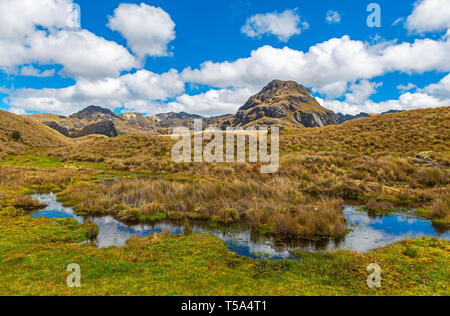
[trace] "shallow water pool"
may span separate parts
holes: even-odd
[[[450,232],[440,232],[434,228],[431,222],[406,213],[398,213],[387,216],[370,216],[366,213],[358,211],[357,207],[346,205],[344,211],[349,228],[353,230],[340,240],[321,240],[317,241],[301,240],[279,242],[271,238],[255,235],[249,228],[244,225],[227,229],[221,228],[212,228],[205,225],[192,225],[193,232],[199,234],[211,234],[223,240],[228,246],[229,250],[239,255],[255,258],[266,259],[279,259],[292,258],[291,250],[301,250],[318,252],[345,249],[364,253],[374,249],[386,246],[405,239],[426,236],[450,240]],[[183,225],[168,223],[161,223],[154,225],[141,224],[137,225],[128,225],[120,222],[109,216],[103,217],[91,217],[91,221],[98,225],[100,232],[95,241],[96,245],[101,248],[113,246],[123,246],[132,236],[144,237],[165,231],[170,234],[183,234],[184,229]],[[85,218],[74,215],[73,208],[65,207],[57,201],[55,193],[49,194],[37,194],[32,197],[48,205],[45,209],[32,213],[32,217],[61,218],[74,218],[80,223],[84,222]]]

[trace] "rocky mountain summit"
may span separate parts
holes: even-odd
[[[98,106],[91,105],[76,113],[69,116],[69,118],[74,119],[82,120],[95,121],[119,119],[119,116],[112,112],[111,110],[103,108]]]
[[[293,81],[285,81],[275,80],[270,83],[260,92],[249,99],[245,105],[240,108],[231,123],[232,127],[263,126],[302,127],[321,127],[339,123],[338,116],[333,112],[328,110],[320,105],[315,98],[311,95],[311,91],[303,86]]]

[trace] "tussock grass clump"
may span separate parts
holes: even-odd
[[[98,226],[94,223],[90,221],[86,221],[84,224],[80,225],[81,228],[86,231],[86,237],[90,240],[91,240],[95,239],[98,235],[100,231]]]
[[[366,204],[364,208],[369,212],[380,214],[383,214],[391,212],[394,208],[394,206],[391,202],[385,201],[383,201],[369,200]]]
[[[13,199],[12,204],[15,208],[22,209],[28,211],[32,211],[42,209],[43,209],[48,206],[36,200],[31,198],[31,197],[27,195],[25,196],[20,196]]]
[[[445,200],[447,201],[435,201],[432,205],[431,217],[436,218],[443,219],[450,216],[450,200]]]
[[[262,226],[268,227],[273,234],[280,235],[313,235],[317,234],[334,235],[340,235],[344,230],[345,224],[341,212],[343,201],[339,199],[331,199],[315,202],[316,208],[300,207],[299,203],[303,200],[303,196],[288,179],[278,177],[268,183],[259,183],[255,181],[242,181],[236,180],[230,183],[222,183],[206,181],[196,182],[181,182],[162,180],[149,180],[139,179],[118,181],[108,186],[100,183],[80,182],[70,185],[67,189],[60,193],[60,197],[67,203],[74,206],[77,211],[89,214],[98,214],[100,209],[104,213],[111,213],[121,220],[126,221],[154,221],[166,219],[181,220],[185,218],[229,224],[245,220],[255,229]]]

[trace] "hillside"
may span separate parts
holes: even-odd
[[[425,151],[433,151],[436,155],[447,156],[447,161],[450,162],[450,115],[450,106],[433,109],[423,109],[379,115],[348,121],[340,125],[336,125],[299,131],[291,130],[285,131],[280,138],[282,148],[286,151],[319,152],[331,152],[338,151],[361,155],[388,154],[393,155],[397,153],[406,154],[419,153]]]
[[[5,111],[0,110],[0,157],[8,153],[16,153],[28,147],[59,147],[69,143],[68,139],[56,131],[40,123]]]
[[[335,153],[339,155],[350,154],[354,157],[388,155],[397,155],[413,157],[417,154],[428,151],[440,159],[442,163],[450,165],[450,106],[436,109],[426,109],[381,115],[349,121],[341,125],[333,125],[320,128],[300,129],[285,129],[280,136],[280,150],[283,156],[288,154],[313,155],[322,155],[326,156]],[[124,136],[113,139],[97,139],[90,141],[84,141],[82,146],[77,145],[64,148],[53,152],[59,157],[65,160],[76,159],[97,160],[101,158],[110,163],[130,169],[150,168],[156,161],[159,168],[164,169],[166,164],[173,167],[170,157],[170,149],[173,142],[168,137],[150,136]]]
[[[129,113],[118,115],[107,109],[96,106],[89,106],[79,112],[73,114],[67,117],[50,114],[28,115],[26,116],[46,125],[58,131],[64,135],[72,137],[77,137],[89,135],[92,133],[99,133],[109,137],[113,137],[119,134],[144,134],[151,135],[156,134],[156,123],[151,117],[146,117],[139,113]]]
[[[232,121],[230,125],[234,127],[259,126],[263,125],[267,126],[276,125],[286,127],[320,127],[339,123],[337,115],[333,112],[322,107],[312,95],[310,90],[299,84],[293,81],[285,81],[275,80],[270,83],[259,93],[251,97],[244,106],[241,107]]]

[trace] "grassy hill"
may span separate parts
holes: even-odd
[[[61,134],[42,124],[32,120],[4,111],[0,110],[0,157],[12,153],[17,153],[27,148],[39,148],[60,147],[69,144],[69,140]]]

